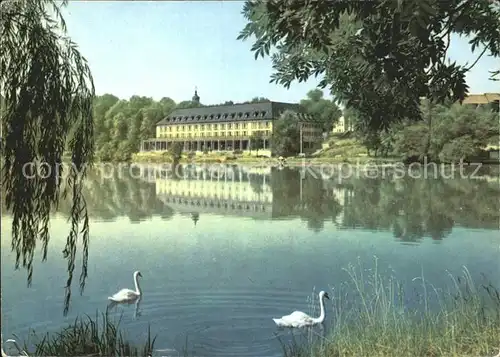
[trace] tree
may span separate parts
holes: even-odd
[[[284,156],[296,155],[300,150],[300,123],[296,112],[287,110],[275,121],[272,140],[272,146],[274,154]]]
[[[469,90],[464,76],[477,62],[465,66],[446,62],[451,34],[470,36],[471,51],[483,47],[478,58],[488,52],[491,56],[498,57],[500,53],[500,7],[497,2],[486,0],[459,0],[448,2],[429,0],[409,0],[404,2],[388,0],[374,1],[314,1],[306,2],[288,1],[246,0],[243,12],[248,22],[238,38],[243,40],[254,37],[255,41],[252,49],[256,57],[268,55],[273,48],[272,61],[275,72],[270,80],[288,87],[294,81],[304,81],[313,75],[322,75],[321,88],[328,86],[336,99],[359,111],[366,131],[386,131],[392,123],[405,119],[420,120],[419,97],[427,97],[440,104],[448,98],[454,101],[462,101]]]
[[[263,140],[264,139],[262,131],[254,131],[250,137],[249,140],[250,148],[256,150],[258,156],[258,150],[262,148]]]
[[[196,108],[204,106],[200,103],[195,101],[183,101],[179,103],[178,102],[176,109]]]
[[[342,114],[341,110],[339,108],[333,101],[323,98],[323,91],[319,89],[315,89],[307,92],[307,99],[301,100],[300,105],[305,113],[309,114],[321,122],[323,127],[323,130],[327,132],[331,132],[333,126],[338,120]]]
[[[12,210],[12,249],[16,251],[16,269],[21,264],[27,271],[28,286],[33,280],[33,259],[37,241],[41,241],[43,260],[47,260],[50,215],[62,196],[69,194],[72,200],[70,209],[71,227],[63,254],[67,261],[68,277],[66,285],[64,314],[68,312],[76,254],[77,239],[82,238],[83,250],[82,270],[80,277],[80,290],[83,291],[87,274],[89,231],[88,215],[82,189],[87,167],[92,164],[94,144],[93,101],[95,93],[92,76],[88,64],[75,45],[66,35],[66,28],[59,9],[68,2],[27,0],[2,2],[1,36],[0,43],[2,50],[0,61],[1,70],[0,78],[5,104],[2,115],[3,157],[3,179],[7,209]],[[61,172],[55,169],[60,166],[65,148],[70,152],[71,166],[63,189]],[[29,176],[22,173],[25,164],[45,162],[44,167],[39,166],[42,175]],[[53,10],[51,16],[48,12],[49,8]]]
[[[425,119],[431,114],[433,125],[429,126],[425,120],[414,123],[405,123],[399,127],[394,127],[394,153],[407,161],[414,160],[427,156],[433,161],[438,160],[449,162],[458,162],[462,159],[467,159],[481,153],[488,143],[498,143],[498,135],[500,128],[497,114],[486,107],[475,108],[457,103],[449,107],[440,105],[432,108],[424,101],[421,109]]]
[[[252,100],[241,103],[243,104],[247,104],[254,103],[265,102],[269,101],[269,99],[264,97],[255,97],[253,98],[252,99]]]

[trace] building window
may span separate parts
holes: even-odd
[[[237,123],[235,123],[235,128],[238,129],[239,128],[239,124]]]
[[[247,136],[247,131],[243,131],[243,136]]]
[[[226,125],[225,124],[221,124],[221,129],[225,129]]]
[[[218,128],[218,124],[214,124],[214,129],[217,130]]]
[[[267,128],[268,127],[270,126],[270,122],[268,121],[267,120],[265,124]]]
[[[227,124],[228,129],[231,129],[232,128],[232,124],[230,123]]]
[[[201,124],[201,130],[204,130],[204,124]]]
[[[188,125],[188,130],[191,130],[191,125]]]

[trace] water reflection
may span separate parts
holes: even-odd
[[[168,220],[176,213],[190,217],[195,225],[203,225],[203,215],[237,216],[260,220],[302,219],[309,229],[316,232],[323,231],[326,222],[330,222],[339,229],[359,229],[391,231],[395,238],[405,243],[415,243],[427,237],[437,242],[447,237],[455,225],[477,229],[499,229],[500,209],[500,188],[498,180],[485,179],[443,178],[417,179],[407,176],[402,179],[355,177],[347,179],[323,179],[319,173],[312,170],[305,171],[291,168],[224,166],[203,167],[188,165],[179,167],[176,176],[169,170],[154,169],[154,174],[143,168],[122,168],[105,177],[97,170],[91,171],[86,181],[84,191],[91,218],[109,221],[126,215],[133,223],[159,216]],[[63,200],[58,207],[59,213],[69,216],[71,202]]]
[[[183,170],[183,179],[174,181],[168,177],[155,179],[157,197],[178,212],[196,217],[195,223],[202,219],[203,214],[233,215],[250,217],[256,219],[272,219],[299,218],[305,221],[311,230],[321,231],[328,220],[341,229],[360,229],[392,231],[395,238],[403,242],[414,243],[426,237],[439,241],[449,235],[454,225],[470,228],[499,229],[500,191],[498,181],[485,179],[443,178],[418,179],[407,177],[399,179],[355,177],[345,180],[323,180],[318,173],[289,168],[279,169],[272,168],[256,169],[233,167],[227,170],[212,171],[193,167]]]

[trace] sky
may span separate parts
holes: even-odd
[[[252,41],[240,41],[235,39],[246,23],[242,13],[243,1],[70,1],[64,12],[69,35],[78,45],[82,54],[87,58],[93,75],[97,94],[111,93],[122,99],[127,99],[133,95],[152,97],[157,100],[167,96],[178,102],[191,99],[196,86],[202,103],[206,105],[217,104],[227,101],[242,102],[257,97],[265,97],[274,101],[297,102],[306,97],[307,92],[317,86],[319,79],[312,79],[304,83],[294,82],[288,90],[282,86],[268,83],[273,72],[271,60],[267,58],[255,60],[251,51]],[[498,59],[484,56],[467,76],[470,93],[500,92],[499,83],[488,80],[488,71],[498,67]],[[479,53],[471,54],[467,39],[455,37],[448,51],[450,59],[459,63],[472,63]],[[330,98],[329,91],[324,89],[325,96]]]

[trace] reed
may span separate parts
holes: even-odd
[[[151,356],[154,349],[156,337],[152,338],[149,326],[146,340],[141,347],[132,345],[121,332],[119,327],[121,319],[116,323],[110,320],[107,312],[101,314],[101,320],[97,311],[95,317],[88,316],[75,318],[75,321],[57,333],[47,333],[40,339],[33,330],[30,340],[24,343],[24,348],[30,356],[128,356],[132,357],[137,356]]]
[[[448,288],[438,289],[428,282],[424,275],[413,280],[420,285],[419,294],[412,294],[412,308],[408,308],[410,295],[405,292],[402,285],[395,278],[380,274],[375,259],[375,269],[365,270],[359,262],[357,266],[351,265],[345,270],[350,278],[347,282],[332,290],[333,304],[333,323],[327,336],[311,343],[305,342],[299,344],[295,341],[283,345],[284,357],[343,357],[356,356],[385,357],[420,356],[425,357],[492,356],[498,353],[500,346],[500,292],[491,284],[475,285],[467,268],[463,267],[463,274],[458,277],[449,276],[450,284]]]

